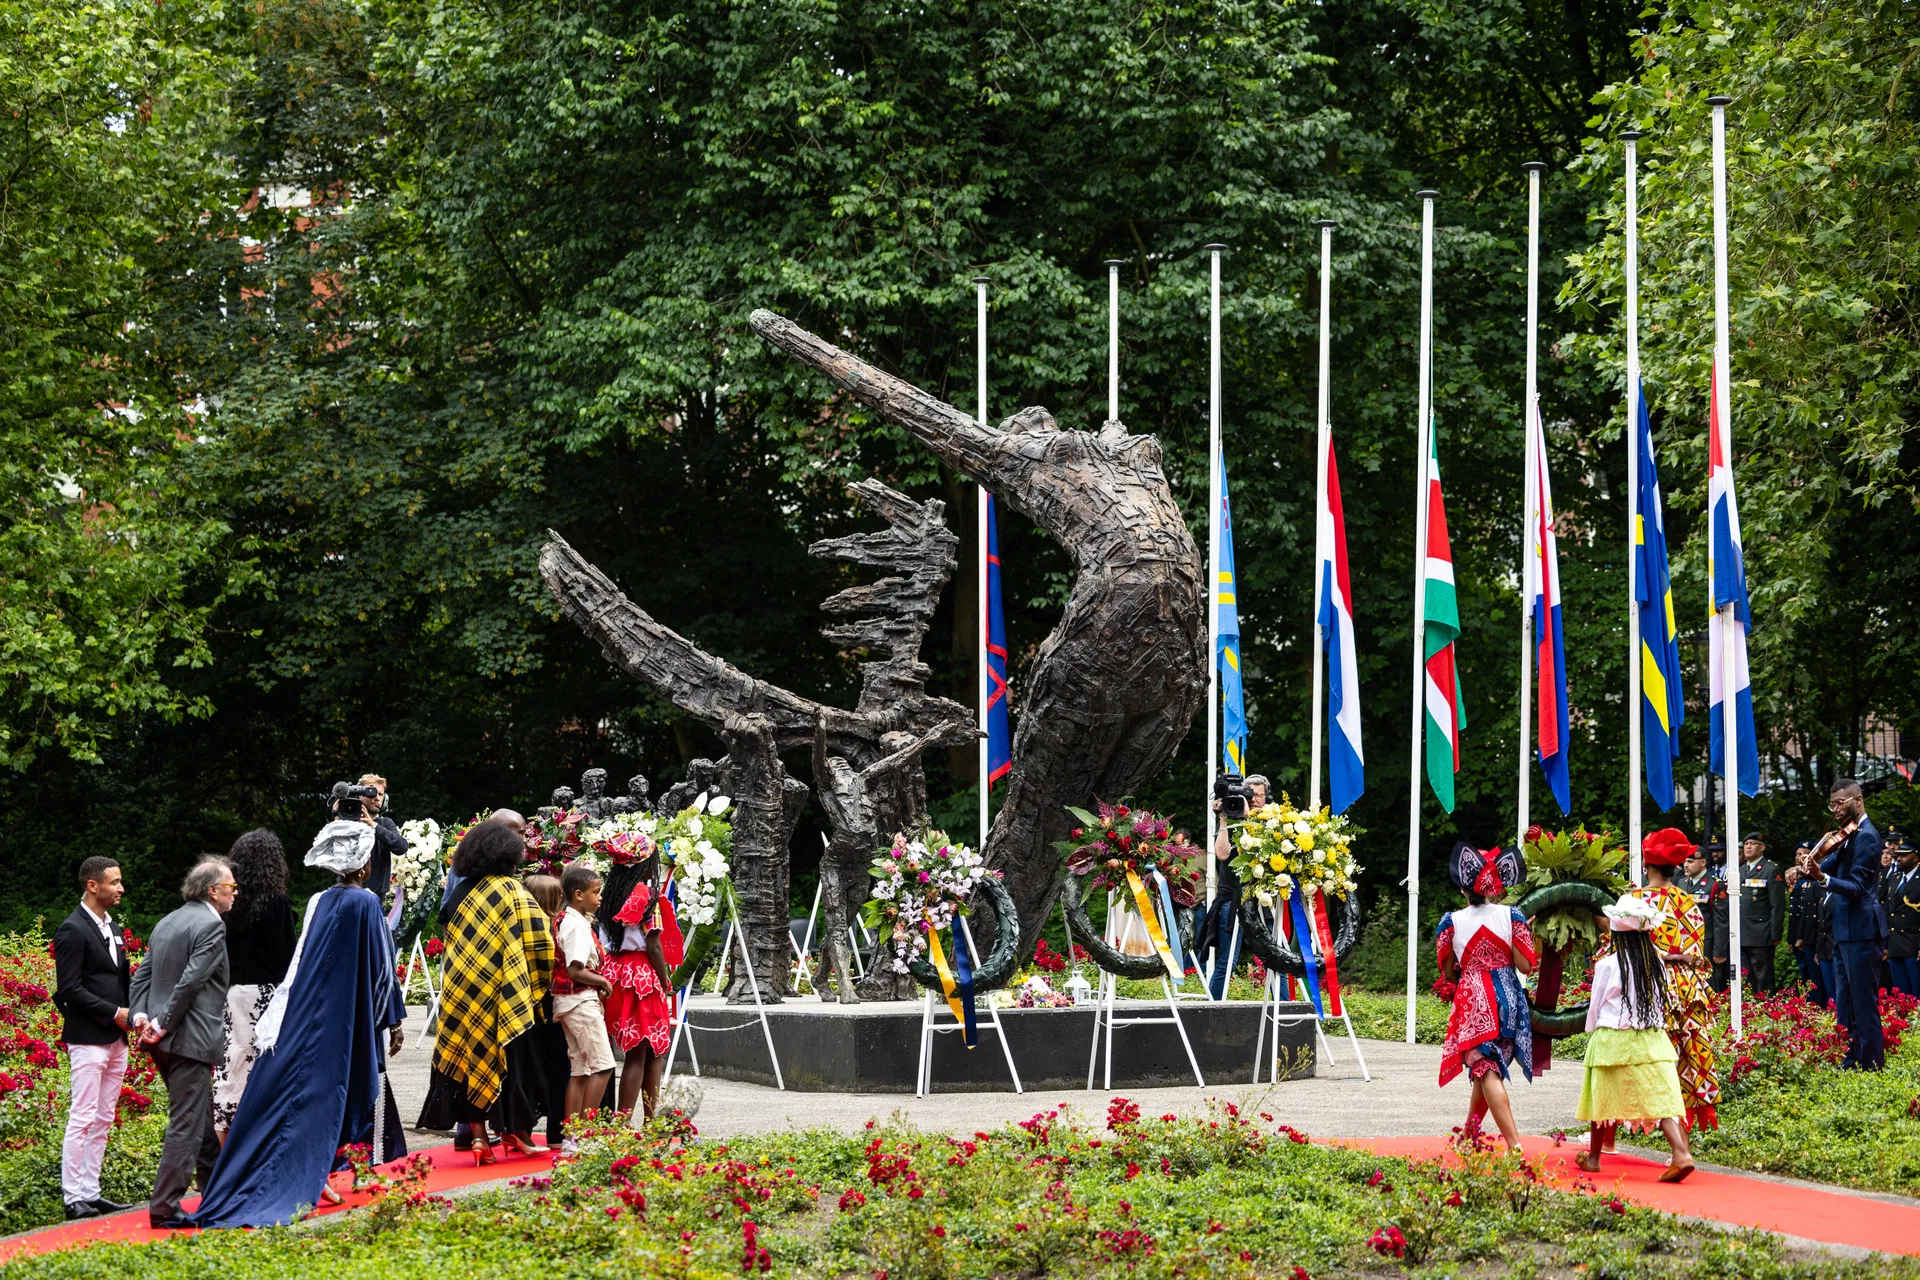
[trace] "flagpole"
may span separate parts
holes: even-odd
[[[1522,553],[1521,654],[1519,687],[1518,816],[1515,849],[1524,848],[1526,830],[1530,824],[1530,758],[1534,635],[1528,568],[1536,564],[1544,576],[1543,549],[1534,545],[1537,529],[1537,459],[1534,451],[1545,443],[1536,438],[1537,384],[1538,271],[1540,179],[1546,164],[1535,161],[1521,166],[1528,176],[1529,207],[1527,252],[1525,374],[1523,413],[1523,532],[1520,545]]]
[[[1406,884],[1408,893],[1406,1043],[1416,1043],[1418,958],[1420,944],[1419,911],[1420,811],[1425,703],[1424,623],[1430,454],[1431,450],[1432,278],[1435,201],[1439,193],[1431,189],[1415,192],[1422,203],[1421,274],[1418,364],[1417,490],[1414,547],[1413,664],[1408,865]]]
[[[1327,460],[1330,438],[1330,290],[1332,239],[1335,220],[1321,219],[1313,224],[1321,230],[1319,370],[1317,423],[1314,598],[1313,631],[1316,637],[1312,658],[1311,732],[1309,808],[1316,812],[1322,803],[1322,774],[1325,692],[1325,648],[1329,636],[1319,620],[1325,607],[1323,569],[1333,551],[1327,544]]]
[[[1220,303],[1221,257],[1227,246],[1219,242],[1203,246],[1210,256],[1210,387],[1208,468],[1209,472],[1207,613],[1208,627],[1207,667],[1208,671],[1206,774],[1202,813],[1211,813],[1212,785],[1217,771],[1220,742],[1220,696],[1218,664],[1220,551],[1220,489],[1222,390]],[[1212,904],[1217,890],[1216,858],[1207,857],[1207,901]]]
[[[1625,236],[1627,437],[1627,588],[1629,712],[1628,737],[1628,845],[1631,882],[1644,885],[1642,856],[1643,816],[1642,762],[1644,717],[1641,664],[1640,610],[1638,606],[1639,542],[1639,415],[1640,375],[1638,333],[1637,140],[1643,135],[1637,130],[1627,130],[1621,135],[1625,145]]]
[[[990,828],[990,744],[987,732],[987,723],[990,680],[987,647],[989,632],[988,568],[988,508],[991,497],[983,484],[977,486],[977,674],[976,689],[978,738],[979,849],[984,855]],[[977,420],[983,428],[987,423],[987,318],[989,277],[982,275],[974,277],[977,305],[977,385],[976,402]]]
[[[1733,473],[1726,199],[1725,110],[1732,97],[1719,95],[1706,99],[1712,110],[1712,176],[1715,328],[1714,377],[1720,400],[1721,446],[1724,450],[1730,502]],[[1737,707],[1736,629],[1735,604],[1731,601],[1719,611],[1722,645],[1724,810],[1725,880],[1732,903],[1738,903],[1739,803],[1738,771],[1740,755]],[[1736,1039],[1743,1034],[1743,987],[1740,969],[1741,926],[1737,905],[1729,908],[1729,976],[1731,996],[1731,1032]]]
[[[1119,422],[1119,367],[1120,333],[1119,309],[1120,305],[1120,268],[1126,264],[1124,260],[1110,259],[1105,262],[1109,272],[1108,422]]]

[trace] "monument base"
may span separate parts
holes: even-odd
[[[846,1007],[803,996],[765,1010],[787,1089],[797,1092],[914,1093],[922,1015],[920,1001],[871,1002]],[[1029,1090],[1085,1089],[1096,1014],[1092,1005],[1068,1008],[1002,1009],[999,1015],[1023,1084]],[[754,1007],[726,1004],[721,997],[702,995],[691,1000],[689,1031],[702,1076],[773,1086],[776,1081]],[[1262,1006],[1257,1002],[1180,1002],[1180,1012],[1198,1064],[1209,1086],[1251,1083]],[[1113,1034],[1113,1088],[1194,1086],[1194,1078],[1174,1025],[1119,1026]],[[934,1092],[1013,1091],[1006,1061],[984,1016],[976,1049],[966,1049],[958,1032],[934,1036],[931,1072]],[[1313,1023],[1305,1019],[1280,1026],[1280,1079],[1311,1078],[1316,1065]],[[1165,1015],[1164,1001],[1118,1000],[1114,1006],[1117,1017]],[[692,1074],[693,1061],[683,1040],[674,1063],[674,1074]],[[1304,1001],[1281,1004],[1281,1016],[1311,1013]],[[948,1025],[952,1016],[941,1002],[936,1015]],[[1096,1084],[1103,1078],[1104,1065],[1097,1063]],[[1273,1052],[1270,1027],[1265,1054]]]

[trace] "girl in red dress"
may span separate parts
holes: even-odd
[[[1525,879],[1525,863],[1518,850],[1480,851],[1461,841],[1449,860],[1449,876],[1471,904],[1442,918],[1436,941],[1441,976],[1456,984],[1439,1075],[1442,1086],[1465,1071],[1474,1086],[1467,1121],[1468,1131],[1475,1131],[1489,1112],[1510,1149],[1518,1149],[1520,1141],[1507,1090],[1508,1068],[1516,1060],[1530,1082],[1532,1050],[1529,1003],[1519,975],[1532,972],[1538,957],[1528,924],[1518,911],[1498,903],[1508,888]]]
[[[618,1094],[620,1110],[631,1113],[638,1103],[645,1119],[653,1118],[674,1019],[674,1002],[670,974],[683,957],[684,946],[672,906],[659,892],[659,857],[654,842],[641,835],[632,851],[614,850],[596,920],[600,942],[608,953],[600,974],[611,984],[604,1009],[609,1035],[616,1052],[624,1056]]]

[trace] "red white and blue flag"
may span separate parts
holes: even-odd
[[[988,757],[988,789],[1008,774],[1011,767],[1011,743],[1007,673],[1008,654],[1005,630],[1000,564],[997,536],[997,503],[990,494],[987,501],[987,609],[985,645],[988,686],[987,713]]]
[[[1751,620],[1744,570],[1744,557],[1721,389],[1716,373],[1712,386],[1709,429],[1710,466],[1709,497],[1711,524],[1708,561],[1715,612],[1733,606],[1730,638],[1723,614],[1710,624],[1710,769],[1724,775],[1726,645],[1731,638],[1736,727],[1739,743],[1737,785],[1741,795],[1754,796],[1758,790],[1759,770],[1746,642]]]
[[[1365,791],[1355,630],[1342,501],[1333,442],[1329,433],[1325,463],[1325,501],[1318,513],[1318,543],[1322,556],[1318,578],[1318,621],[1327,658],[1329,774],[1331,811],[1341,814]]]
[[[1530,410],[1528,427],[1533,470],[1527,487],[1525,589],[1533,623],[1537,710],[1536,749],[1544,776],[1563,815],[1570,811],[1568,753],[1570,745],[1569,713],[1564,652],[1562,600],[1557,564],[1557,547],[1545,435],[1536,404]]]

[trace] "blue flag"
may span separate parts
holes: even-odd
[[[1219,461],[1221,494],[1219,567],[1215,598],[1218,620],[1218,635],[1216,655],[1222,704],[1222,728],[1226,760],[1232,772],[1245,775],[1244,750],[1247,731],[1244,707],[1231,521],[1226,468],[1223,456]]]
[[[1638,431],[1637,522],[1635,533],[1634,595],[1639,613],[1644,770],[1647,794],[1664,811],[1674,805],[1673,767],[1680,754],[1678,732],[1684,718],[1679,642],[1671,586],[1662,500],[1644,386],[1635,385],[1636,421],[1632,428]]]
[[[1008,652],[1005,631],[1000,561],[998,553],[996,500],[989,494],[987,505],[987,632],[985,639],[985,659],[988,682],[987,718],[988,752],[988,789],[1003,778],[1011,769],[1011,743],[1007,673]]]

